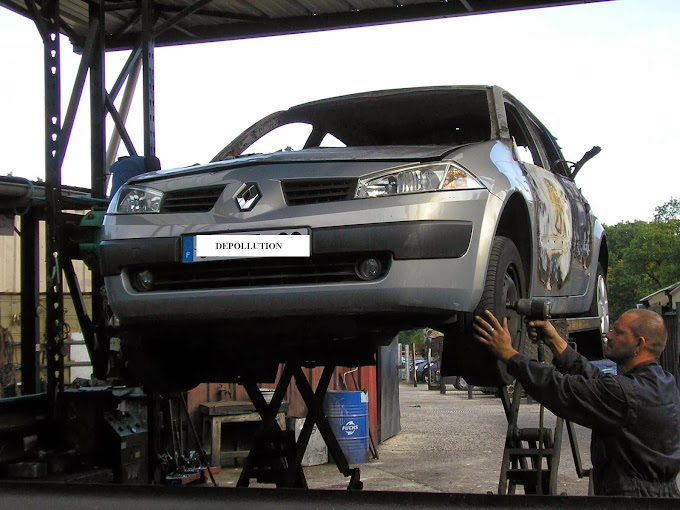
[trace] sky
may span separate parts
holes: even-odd
[[[480,84],[501,85],[526,105],[558,139],[566,159],[576,161],[594,145],[602,146],[602,153],[585,165],[575,180],[603,224],[652,219],[655,207],[680,194],[680,167],[671,156],[678,141],[680,62],[680,3],[676,0],[616,0],[616,1],[293,35],[155,49],[156,97],[156,152],[165,169],[206,162],[243,130],[266,114],[308,101],[350,93],[419,86]],[[31,179],[44,178],[43,77],[42,42],[32,22],[0,6],[0,175],[13,174]],[[90,186],[89,115],[86,86],[62,170],[63,184],[86,187]],[[61,38],[63,116],[70,96],[79,60],[66,36]],[[139,88],[127,125],[138,152],[143,153],[141,92]],[[107,87],[112,86],[128,53],[111,52],[106,55]],[[127,155],[122,144],[119,155]]]

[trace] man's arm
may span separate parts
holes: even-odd
[[[529,322],[528,334],[532,341],[536,340],[541,329],[546,346],[550,348],[554,355],[554,362],[562,374],[578,375],[582,375],[587,378],[597,378],[603,376],[602,372],[585,358],[569,348],[568,344],[557,332],[553,325],[548,321],[542,321],[538,320]]]
[[[520,381],[525,389],[535,400],[544,405],[556,415],[592,429],[602,429],[611,432],[618,430],[624,425],[628,412],[628,405],[623,390],[615,377],[588,378],[582,375],[566,375],[559,372],[555,367],[529,359],[521,355],[516,355],[507,364],[508,373]],[[569,349],[570,353],[576,354],[573,350]]]
[[[589,377],[590,370],[585,366],[586,375],[563,375],[555,367],[526,358],[512,348],[512,340],[505,319],[502,326],[490,312],[486,311],[486,318],[476,317],[475,330],[475,339],[486,346],[497,358],[507,364],[508,372],[519,380],[530,395],[557,415],[590,428],[604,428],[611,431],[619,429],[623,425],[626,418],[628,406],[622,388],[614,377]],[[557,349],[564,347],[558,357],[573,367],[578,367],[580,356],[572,349],[561,343],[551,334],[545,341]],[[585,361],[590,368],[597,369]]]

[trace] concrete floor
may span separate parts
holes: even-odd
[[[500,468],[507,425],[500,399],[475,390],[472,401],[468,399],[467,392],[453,390],[450,385],[445,396],[420,384],[417,388],[401,383],[400,388],[401,433],[378,446],[379,459],[360,465],[364,490],[379,491],[408,491],[462,493],[497,493]],[[588,481],[577,477],[565,429],[557,492],[571,495],[588,495]],[[316,489],[345,489],[348,481],[332,463],[304,468],[309,487]],[[519,427],[537,427],[539,420],[539,404],[528,404],[523,398],[520,413]],[[577,433],[584,467],[590,467],[589,453],[590,431],[577,426]],[[224,487],[235,486],[241,469],[224,468],[216,477],[219,485]],[[554,416],[546,411],[546,426],[554,427]]]

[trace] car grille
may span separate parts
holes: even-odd
[[[288,205],[298,205],[322,203],[347,200],[352,198],[356,190],[356,179],[311,179],[309,180],[304,180],[282,181],[283,194]]]
[[[195,212],[207,212],[211,210],[224,189],[225,185],[214,186],[165,192],[160,213]]]
[[[151,292],[158,291],[269,286],[304,284],[315,284],[364,281],[358,275],[355,269],[358,262],[369,257],[377,259],[381,265],[381,271],[374,281],[385,276],[389,270],[391,257],[389,253],[370,254],[341,254],[313,256],[308,258],[273,258],[230,260],[190,263],[140,268],[151,272],[153,276],[153,285]],[[131,275],[133,282],[136,271],[132,270]]]

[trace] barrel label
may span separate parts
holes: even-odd
[[[349,436],[354,434],[359,428],[358,424],[353,423],[355,422],[351,420],[347,422],[342,426],[341,430]]]

